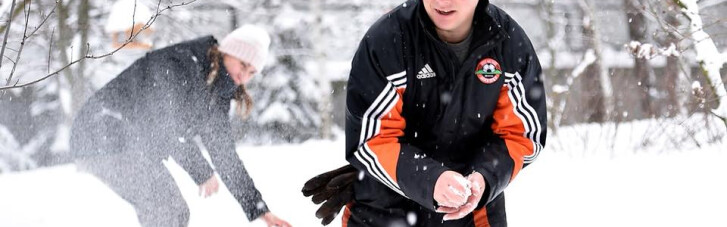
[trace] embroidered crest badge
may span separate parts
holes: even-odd
[[[497,81],[502,73],[500,65],[498,62],[491,58],[485,58],[480,61],[477,65],[475,72],[475,74],[482,83],[487,84],[491,84]]]

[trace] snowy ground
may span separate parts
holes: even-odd
[[[0,226],[7,227],[40,226],[77,226],[117,226],[121,227],[138,226],[133,208],[92,176],[77,172],[75,166],[71,164],[23,172],[0,175]],[[305,181],[318,173],[344,165],[343,141],[311,141],[303,144],[294,145],[252,147],[240,146],[238,149],[245,165],[272,211],[296,226],[315,226],[319,223],[314,216],[315,206],[309,199],[302,196],[300,189]],[[222,188],[218,194],[206,199],[197,196],[198,189],[186,172],[174,162],[166,162],[167,166],[179,184],[183,196],[187,199],[191,214],[189,226],[266,226],[260,221],[249,223],[240,207],[226,188]]]
[[[665,134],[649,131],[650,126],[638,123],[617,128],[590,125],[561,128],[558,137],[549,138],[549,149],[540,156],[539,160],[524,170],[506,191],[507,196],[508,220],[512,226],[727,226],[727,219],[722,217],[727,209],[727,165],[721,161],[727,159],[727,145],[724,141],[705,146],[668,151],[653,149],[635,153],[625,142],[608,146],[603,141],[598,146],[588,140],[605,135],[615,135],[616,141],[630,141],[619,137],[627,133],[640,144],[651,133]],[[0,226],[15,227],[36,226],[138,226],[133,209],[92,176],[78,173],[73,164],[22,172],[0,175]],[[239,153],[266,201],[275,213],[299,227],[320,226],[314,216],[315,206],[299,192],[304,181],[318,173],[343,165],[343,140],[331,141],[311,141],[297,145],[267,146],[239,146]],[[176,163],[166,163],[178,182],[191,210],[190,226],[265,226],[262,222],[249,223],[226,188],[211,198],[203,199],[197,196],[197,187]],[[585,133],[591,135],[582,140],[574,137]],[[340,226],[340,221],[336,220],[331,226]],[[652,143],[664,143],[655,138]],[[634,137],[634,133],[641,134],[642,138]]]

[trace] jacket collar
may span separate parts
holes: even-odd
[[[213,89],[217,95],[223,98],[228,99],[233,99],[236,92],[239,87],[234,84],[234,82],[225,67],[222,59],[220,59],[219,65],[218,76],[216,80],[213,84]]]
[[[205,81],[211,69],[211,60],[208,56],[209,49],[219,44],[217,41],[212,35],[202,37],[189,41],[190,47],[193,53],[197,59],[204,59],[198,63],[200,63],[202,67],[202,73],[203,81]],[[225,99],[233,99],[238,88],[234,83],[224,65],[222,59],[220,59],[217,79],[213,83],[209,88],[211,92]]]

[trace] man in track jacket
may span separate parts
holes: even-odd
[[[519,25],[503,11],[484,0],[409,0],[380,18],[369,30],[362,40],[353,60],[347,90],[346,141],[346,158],[356,169],[366,173],[353,184],[353,201],[347,204],[343,217],[343,226],[506,226],[504,190],[522,168],[532,162],[543,148],[546,136],[546,106],[540,64],[529,39]]]

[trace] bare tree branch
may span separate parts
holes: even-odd
[[[110,56],[114,54],[123,48],[130,43],[142,32],[146,30],[154,23],[158,16],[162,14],[164,11],[171,10],[172,8],[189,5],[197,0],[191,0],[183,2],[176,4],[169,5],[165,7],[161,7],[161,1],[162,0],[158,1],[156,13],[150,18],[140,30],[135,33],[132,30],[132,35],[127,39],[117,48],[107,53],[99,55],[89,55],[90,49],[87,50],[83,57],[72,61],[71,62],[52,72],[35,80],[26,83],[10,85],[0,87],[0,90],[5,90],[9,89],[26,87],[35,84],[58,74],[71,66],[87,59],[98,59]]]
[[[27,10],[26,11],[24,7],[25,13],[25,24],[24,28],[23,35],[18,52],[16,56],[15,65],[14,63],[11,71],[8,77],[6,85],[10,85],[9,84],[13,76],[18,64],[17,64],[20,60],[21,54],[22,56],[22,51],[25,45],[25,43],[28,37],[27,34],[30,12],[30,7],[32,3],[30,3]]]
[[[134,34],[133,33],[134,29],[136,25],[135,18],[136,17],[137,1],[134,1],[133,13],[132,14],[131,32],[129,34],[129,38],[127,39],[131,39]],[[157,6],[157,10],[159,7],[160,6]],[[159,3],[161,2],[160,0]]]
[[[11,58],[7,56],[2,56],[5,58],[8,58],[6,59],[10,61],[14,64],[15,64],[14,60]]]
[[[28,37],[32,37],[42,26],[42,25],[46,23],[46,22],[50,17],[50,16],[54,14],[57,7],[57,5],[53,5],[55,6],[52,8],[50,13],[46,16],[43,19],[35,28],[28,36]]]
[[[14,10],[11,10],[9,15],[8,16],[8,21],[10,21],[14,20],[17,16],[21,14],[23,7],[28,1],[23,0],[17,4],[16,5]],[[2,24],[4,25],[0,25],[0,32],[4,32],[7,27],[6,24]]]
[[[54,12],[57,6],[54,6],[50,13],[46,16],[43,19],[35,28],[29,35],[27,32],[28,27],[30,12],[30,7],[31,1],[29,0],[22,5],[25,15],[25,23],[24,30],[19,49],[15,50],[11,48],[5,46],[7,43],[7,37],[10,27],[11,21],[8,21],[8,26],[6,31],[2,49],[0,52],[0,56],[4,56],[5,49],[16,51],[16,59],[10,61],[13,62],[13,67],[6,81],[6,86],[10,84],[22,53],[23,48],[28,38],[32,37],[46,22]],[[1,68],[3,58],[0,58],[0,66]],[[29,8],[25,9],[26,4]],[[8,57],[9,61],[11,59]]]
[[[10,50],[16,52],[17,54],[18,50],[8,46],[4,48],[7,50]]]
[[[5,33],[4,35],[2,47],[0,51],[0,56],[4,56],[4,54],[7,43],[9,33],[12,22],[12,17],[13,19],[12,13],[16,4],[16,2],[17,1],[13,0],[11,4],[10,11],[11,12],[7,22],[7,26],[5,29]],[[4,58],[0,58],[0,68],[2,68],[2,59]],[[10,81],[8,78],[8,82]]]
[[[50,64],[52,57],[51,52],[52,54],[53,40],[54,39],[50,39],[48,55],[47,66],[47,73],[50,73]],[[53,28],[51,32],[51,36],[49,37],[53,37],[53,36],[55,32],[55,28]],[[54,8],[55,10],[55,7]]]

